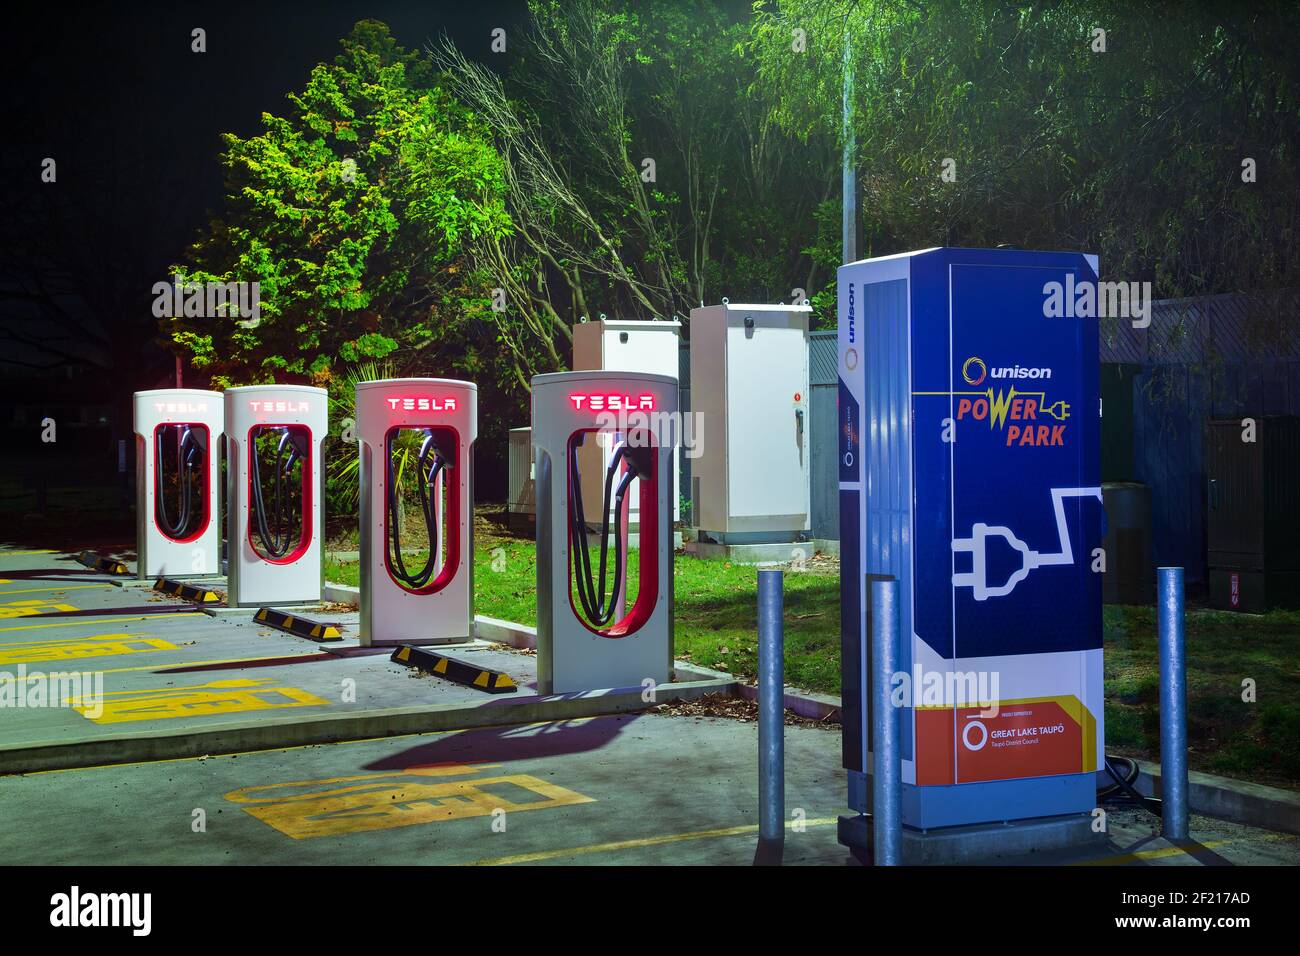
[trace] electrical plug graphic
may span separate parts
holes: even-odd
[[[1033,550],[1006,526],[991,526],[981,522],[973,523],[970,537],[952,539],[951,545],[953,553],[969,553],[971,557],[971,571],[952,574],[953,587],[971,587],[975,601],[984,601],[991,597],[1002,597],[1007,595],[1036,568],[1073,564],[1074,560],[1064,508],[1064,498],[1069,497],[1095,497],[1099,502],[1102,498],[1100,487],[1056,488],[1050,490],[1056,522],[1060,551],[1046,554]],[[987,578],[986,544],[989,537],[1000,537],[1020,555],[1021,565],[1001,585],[990,587]]]
[[[1044,407],[1040,409],[1044,414],[1050,415],[1060,421],[1065,421],[1070,415],[1069,411],[1070,405],[1064,400],[1060,400],[1050,406]]]

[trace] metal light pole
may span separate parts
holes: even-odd
[[[843,58],[843,91],[842,106],[843,128],[842,185],[842,262],[847,263],[857,260],[856,226],[857,222],[856,172],[854,162],[855,144],[855,134],[853,126],[853,92],[854,86],[851,39],[851,34],[846,25]]]

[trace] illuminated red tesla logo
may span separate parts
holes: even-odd
[[[429,411],[440,412],[457,410],[457,398],[450,396],[445,397],[427,396],[411,396],[409,397],[393,397],[386,399],[391,411]]]
[[[636,396],[608,393],[573,393],[568,397],[576,410],[603,411],[654,411],[656,397],[652,394],[643,394]]]

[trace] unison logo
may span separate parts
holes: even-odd
[[[135,937],[148,936],[151,931],[151,893],[82,893],[77,885],[73,885],[68,893],[59,893],[51,896],[50,926],[67,928],[84,927],[131,927]]]
[[[996,379],[1051,379],[1053,369],[1044,367],[1024,367],[1017,365],[1010,367],[996,367],[989,370],[989,377]]]
[[[848,340],[849,344],[855,344],[855,305],[854,284],[850,281],[848,289]]]

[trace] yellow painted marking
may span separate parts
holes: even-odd
[[[473,682],[475,686],[486,688],[488,685],[488,671],[480,671],[480,672]]]
[[[70,590],[91,589],[114,589],[112,584],[86,584],[84,585],[69,585],[35,588],[29,588],[0,591],[0,597],[15,594],[36,593],[40,592],[53,591],[61,592]],[[0,580],[0,584],[13,582],[5,580]]]
[[[410,648],[404,647],[399,650],[398,656],[398,660],[403,661],[408,661],[410,654]]]
[[[523,854],[479,860],[465,865],[480,866],[510,865],[544,861],[582,855],[660,845],[699,839],[716,838],[758,833],[758,825],[744,825],[733,827],[658,836]],[[837,822],[836,818],[820,818],[805,821],[800,825],[808,827],[832,825]],[[796,821],[787,821],[786,827],[792,827]]]
[[[167,612],[147,615],[101,619],[90,619],[17,626],[8,626],[0,627],[0,632],[15,631],[44,628],[106,624],[110,625],[126,621],[139,621],[160,618],[185,617],[208,617],[200,611],[184,611],[182,612]]]
[[[0,619],[23,617],[47,613],[51,611],[72,611],[79,610],[74,606],[69,604],[37,599],[24,600],[0,603]]]
[[[523,811],[594,802],[592,798],[526,774],[446,781],[439,778],[474,775],[496,764],[472,766],[450,765],[411,768],[400,771],[249,787],[227,793],[225,799],[246,805],[244,811],[293,839],[333,836],[490,815],[496,810]],[[485,787],[516,788],[532,794],[534,798],[518,803],[497,793],[489,792]]]
[[[84,638],[56,639],[0,644],[0,665],[5,665],[74,660],[162,650],[177,650],[177,646],[160,638],[137,637],[127,634],[105,634]]]
[[[267,617],[267,613],[266,609],[260,609],[255,618],[260,621],[265,621]]]
[[[293,616],[286,616],[286,617],[282,626],[283,628],[288,629],[292,627],[294,620]]]
[[[433,669],[435,673],[446,673],[448,666],[448,661],[444,658],[439,658]]]
[[[502,687],[515,686],[515,684],[509,676],[501,673],[497,678],[495,684],[496,687]]]
[[[279,654],[258,657],[193,661],[180,661],[172,663],[158,663],[125,667],[96,669],[96,673],[106,674],[149,671],[161,674],[166,674],[185,669],[217,665],[251,663],[267,660],[281,660],[284,655]]]
[[[0,551],[0,558],[20,556],[30,556],[57,553],[54,549],[40,549],[36,550],[12,551]]]
[[[1187,849],[1177,846],[1173,846],[1116,855],[1095,860],[1082,861],[1072,865],[1083,866],[1121,865],[1149,860],[1165,858],[1185,854],[1195,857],[1194,851],[1196,847],[1203,847],[1208,849],[1225,845],[1233,842],[1229,840],[1216,840],[1197,844]]]
[[[129,690],[103,694],[102,713],[96,700],[70,699],[67,704],[89,719],[100,724],[224,714],[293,707],[328,705],[328,701],[302,690],[287,686],[273,686],[277,683],[270,678],[256,679],[240,678],[214,681],[204,684],[154,690]]]

